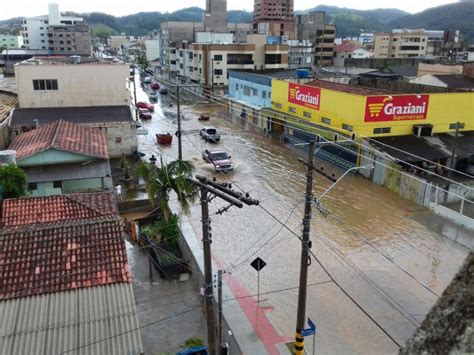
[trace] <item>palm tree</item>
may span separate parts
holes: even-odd
[[[190,208],[190,203],[196,201],[198,189],[196,185],[189,181],[194,171],[194,167],[190,162],[184,161],[174,161],[166,164],[160,156],[160,167],[156,167],[154,164],[150,163],[141,162],[137,169],[137,175],[145,180],[147,193],[152,203],[160,205],[162,217],[165,221],[169,221],[172,214],[169,204],[169,194],[172,190],[176,193],[178,201],[184,213],[188,215]]]

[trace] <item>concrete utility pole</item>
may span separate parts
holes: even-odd
[[[452,150],[451,161],[451,169],[455,169],[455,158],[457,142],[459,132],[460,124],[461,126],[460,122],[457,122],[456,125],[455,135],[454,138]],[[451,177],[452,175],[453,170],[449,170],[448,176]]]
[[[176,134],[178,138],[178,160],[182,162],[182,142],[181,123],[180,102],[180,87],[178,84],[176,87],[177,113],[177,130]]]
[[[222,276],[223,272],[222,270],[218,270],[218,320],[218,327],[219,343],[221,351],[221,353],[224,346],[223,341],[222,327],[223,329],[222,322]]]
[[[309,261],[309,250],[311,246],[310,237],[310,226],[312,214],[312,204],[313,196],[312,196],[314,161],[315,148],[316,142],[311,139],[309,146],[309,152],[308,161],[303,163],[308,167],[306,176],[307,178],[305,200],[305,206],[303,222],[303,230],[302,247],[300,273],[297,318],[295,340],[295,355],[304,355],[304,337],[302,336],[302,332],[305,326],[305,318],[307,287],[307,281]]]
[[[188,179],[200,188],[200,197],[202,217],[203,244],[204,258],[205,296],[206,316],[207,326],[208,348],[210,355],[216,355],[221,351],[218,351],[217,336],[217,329],[215,321],[213,283],[211,249],[211,239],[210,226],[209,209],[208,205],[210,200],[210,194],[220,198],[230,203],[230,205],[219,210],[216,214],[221,214],[227,211],[230,207],[235,206],[242,209],[244,203],[248,205],[258,205],[259,201],[250,198],[248,194],[244,194],[233,191],[228,183],[219,183],[215,181],[210,181],[205,177],[197,175],[195,179]]]

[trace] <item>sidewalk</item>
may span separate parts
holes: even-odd
[[[199,337],[206,343],[206,322],[196,285],[191,278],[183,283],[178,280],[167,280],[159,278],[157,271],[153,265],[153,280],[150,282],[149,271],[149,264],[147,253],[135,244],[126,241],[127,255],[132,276],[132,281],[139,324],[142,341],[145,354],[175,354],[186,340],[192,337]],[[196,307],[197,309],[167,320],[160,322],[160,320]],[[145,325],[155,322],[157,323],[149,326]]]

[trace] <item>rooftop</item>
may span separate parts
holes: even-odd
[[[445,83],[448,87],[448,88],[465,89],[473,89],[474,91],[474,79],[460,75],[434,75],[437,79]]]
[[[37,118],[40,124],[47,124],[62,119],[69,122],[76,123],[94,123],[117,122],[132,122],[133,118],[129,106],[95,106],[93,107],[69,107],[47,108],[27,108],[15,110],[11,122],[11,126],[33,126],[33,120]]]
[[[20,228],[0,230],[0,255],[2,255],[2,271],[0,281],[0,300],[5,300],[59,292],[118,283],[127,283],[131,282],[123,236],[123,225],[118,217],[99,218],[48,224],[38,224],[32,229],[31,225]]]
[[[53,223],[94,218],[107,216],[118,213],[115,196],[109,192],[102,192],[100,193],[88,193],[39,197],[33,197],[10,199],[3,200],[0,206],[0,225],[4,228],[8,228],[47,223]]]
[[[103,130],[96,128],[92,128],[62,120],[61,120],[41,126],[18,136],[14,139],[9,148],[16,151],[16,155],[18,160],[26,158],[51,148],[97,158],[108,159],[109,157],[106,135]]]
[[[334,52],[352,52],[357,49],[362,48],[362,45],[357,43],[351,42],[345,42],[341,44],[334,46]]]
[[[0,123],[4,121],[9,115],[11,110],[16,107],[18,103],[18,99],[17,95],[12,93],[1,90],[0,91]]]
[[[332,90],[343,92],[351,94],[367,96],[374,95],[387,95],[393,92],[364,87],[355,85],[350,85],[330,82],[326,81],[318,80],[314,80],[304,85],[317,87]]]
[[[70,56],[35,56],[29,59],[28,59],[16,64],[17,65],[25,66],[26,65],[86,65],[90,64],[113,65],[117,63],[110,62],[100,61],[96,58],[92,57]]]

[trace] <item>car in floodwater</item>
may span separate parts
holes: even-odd
[[[144,102],[139,102],[136,104],[136,108],[141,109],[146,109],[152,112],[154,111],[154,106],[152,104]]]
[[[211,142],[218,143],[220,140],[221,136],[217,131],[215,128],[209,127],[203,127],[200,131],[200,136],[207,142]]]
[[[222,150],[218,150],[214,151],[205,150],[202,154],[203,160],[210,164],[214,166],[216,172],[222,172],[226,173],[234,169],[234,165],[231,160],[231,156],[229,156],[226,152]]]
[[[140,118],[144,120],[151,120],[152,116],[152,114],[149,110],[144,108],[140,108],[138,111],[139,115],[139,119]]]

